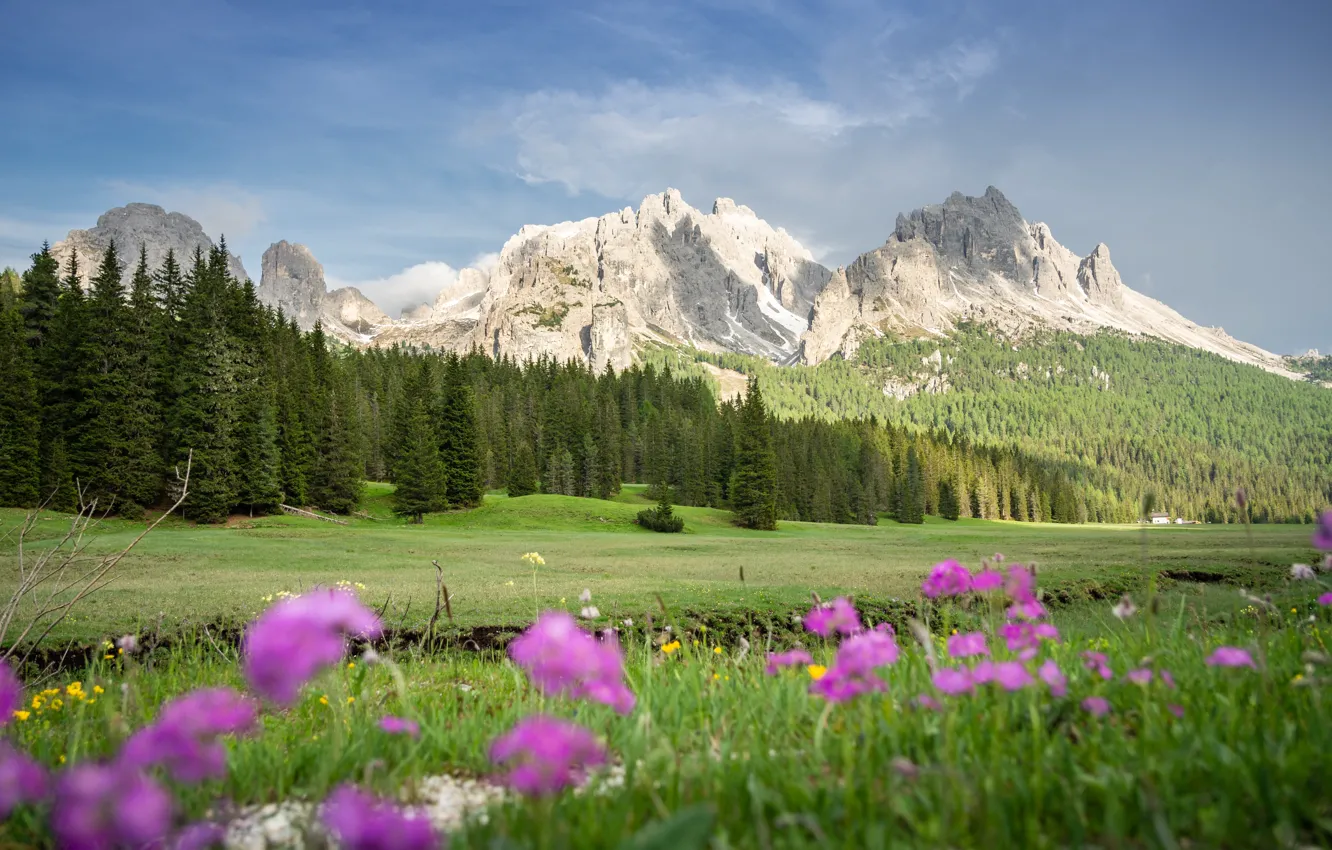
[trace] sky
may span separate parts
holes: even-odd
[[[522,224],[575,220],[638,204],[644,195],[673,187],[706,212],[715,197],[730,197],[798,237],[825,265],[840,265],[885,242],[899,212],[997,185],[1030,221],[1047,221],[1058,240],[1082,256],[1104,241],[1126,283],[1207,324],[1276,352],[1332,351],[1332,275],[1323,252],[1332,228],[1332,4],[1319,0],[1257,4],[1214,0],[1078,3],[1049,0],[936,0],[930,3],[764,0],[558,2],[381,0],[354,2],[79,0],[49,3],[0,0],[7,33],[0,65],[0,262],[25,269],[31,252],[131,200],[157,203],[197,218],[214,239],[221,233],[257,280],[263,249],[280,239],[306,244],[325,267],[330,286],[355,284],[393,315],[406,305],[430,300],[464,265],[485,265]]]

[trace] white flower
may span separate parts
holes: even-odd
[[[1332,554],[1330,554],[1325,556],[1320,568],[1322,572],[1332,572]]]
[[[1291,575],[1294,580],[1312,580],[1316,577],[1314,571],[1310,566],[1303,564],[1293,564],[1291,568]]]
[[[594,606],[584,606],[580,612],[580,616],[585,619],[594,619],[600,616],[599,610]]]
[[[591,602],[592,596],[590,589],[585,588],[580,595],[579,600],[581,603],[586,604]]]
[[[1120,620],[1125,620],[1132,616],[1136,613],[1137,609],[1130,598],[1126,593],[1121,599],[1112,609],[1112,613]]]
[[[632,628],[635,622],[631,619],[626,619],[622,621],[622,622],[625,627]]]

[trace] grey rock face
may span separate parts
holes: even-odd
[[[353,286],[327,292],[323,267],[304,245],[289,243],[284,240],[269,246],[262,258],[262,275],[257,294],[261,303],[282,311],[288,319],[294,319],[301,328],[309,330],[319,321],[329,333],[343,339],[365,341],[379,328],[391,324],[390,318]]]
[[[170,250],[174,249],[177,261],[184,268],[189,268],[196,247],[206,253],[216,245],[197,221],[179,212],[168,212],[158,205],[143,203],[130,203],[123,207],[114,208],[101,215],[93,229],[70,231],[66,239],[52,246],[52,253],[64,270],[72,254],[77,253],[81,276],[86,287],[107,247],[113,240],[126,265],[126,279],[132,274],[141,245],[146,247],[149,266],[156,271]],[[228,263],[231,274],[243,282],[248,276],[239,258],[228,252]]]

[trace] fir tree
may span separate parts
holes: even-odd
[[[507,493],[509,497],[516,497],[525,496],[537,492],[536,467],[534,454],[530,445],[526,439],[518,440],[507,482]]]
[[[40,501],[39,486],[40,482],[39,441],[40,414],[31,351],[27,342],[24,322],[11,297],[0,295],[0,506],[17,507],[32,507]]]
[[[445,468],[439,454],[438,439],[424,398],[408,398],[402,413],[404,421],[398,457],[394,471],[395,490],[393,496],[393,511],[420,524],[425,513],[443,510],[447,507],[448,482]]]
[[[924,520],[924,484],[917,450],[914,441],[907,450],[906,469],[902,481],[902,493],[901,508],[898,517],[899,522],[910,524],[921,524]]]
[[[943,519],[955,521],[959,519],[961,511],[956,488],[951,479],[945,478],[939,481],[939,487],[938,506],[939,514]]]
[[[747,528],[773,530],[776,526],[776,462],[766,411],[756,378],[750,377],[745,401],[741,407],[736,434],[735,466],[730,485],[730,500],[736,523]]]
[[[480,504],[484,493],[481,455],[473,392],[463,381],[456,364],[451,363],[448,368],[437,421],[437,428],[440,441],[439,452],[448,480],[448,503],[460,507],[474,507]]]
[[[44,243],[40,251],[32,255],[32,267],[22,275],[23,283],[19,309],[24,323],[29,344],[36,350],[46,343],[56,312],[61,289],[58,263],[50,252],[48,244]]]

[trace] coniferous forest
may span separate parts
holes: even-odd
[[[1199,468],[1196,481],[1174,473],[1155,481],[1142,458],[1153,439],[1125,432],[1076,454],[1042,449],[1041,438],[1059,442],[1056,416],[1038,433],[1031,402],[1021,402],[1023,436],[993,419],[1014,412],[974,392],[951,399],[925,426],[891,407],[801,414],[790,382],[815,371],[759,370],[742,399],[718,403],[712,379],[698,371],[651,364],[599,375],[576,363],[528,362],[398,348],[355,350],[327,337],[318,326],[309,333],[258,302],[253,284],[229,276],[225,245],[149,269],[143,252],[126,258],[109,248],[83,290],[77,268],[60,268],[44,247],[19,281],[0,286],[0,505],[73,509],[93,503],[129,517],[169,503],[188,460],[191,492],[182,509],[189,519],[215,523],[234,513],[270,513],[284,503],[346,514],[356,509],[365,479],[393,481],[395,511],[415,521],[428,512],[477,506],[488,489],[610,498],[624,482],[648,483],[655,498],[734,510],[737,524],[762,530],[782,519],[873,524],[882,515],[917,524],[927,515],[1061,522],[1126,522],[1138,519],[1145,494],[1163,491],[1211,521],[1235,521],[1237,509],[1221,493],[1258,466],[1226,463],[1229,448],[1185,460]],[[1259,521],[1306,521],[1329,497],[1312,474],[1253,486],[1250,509]]]

